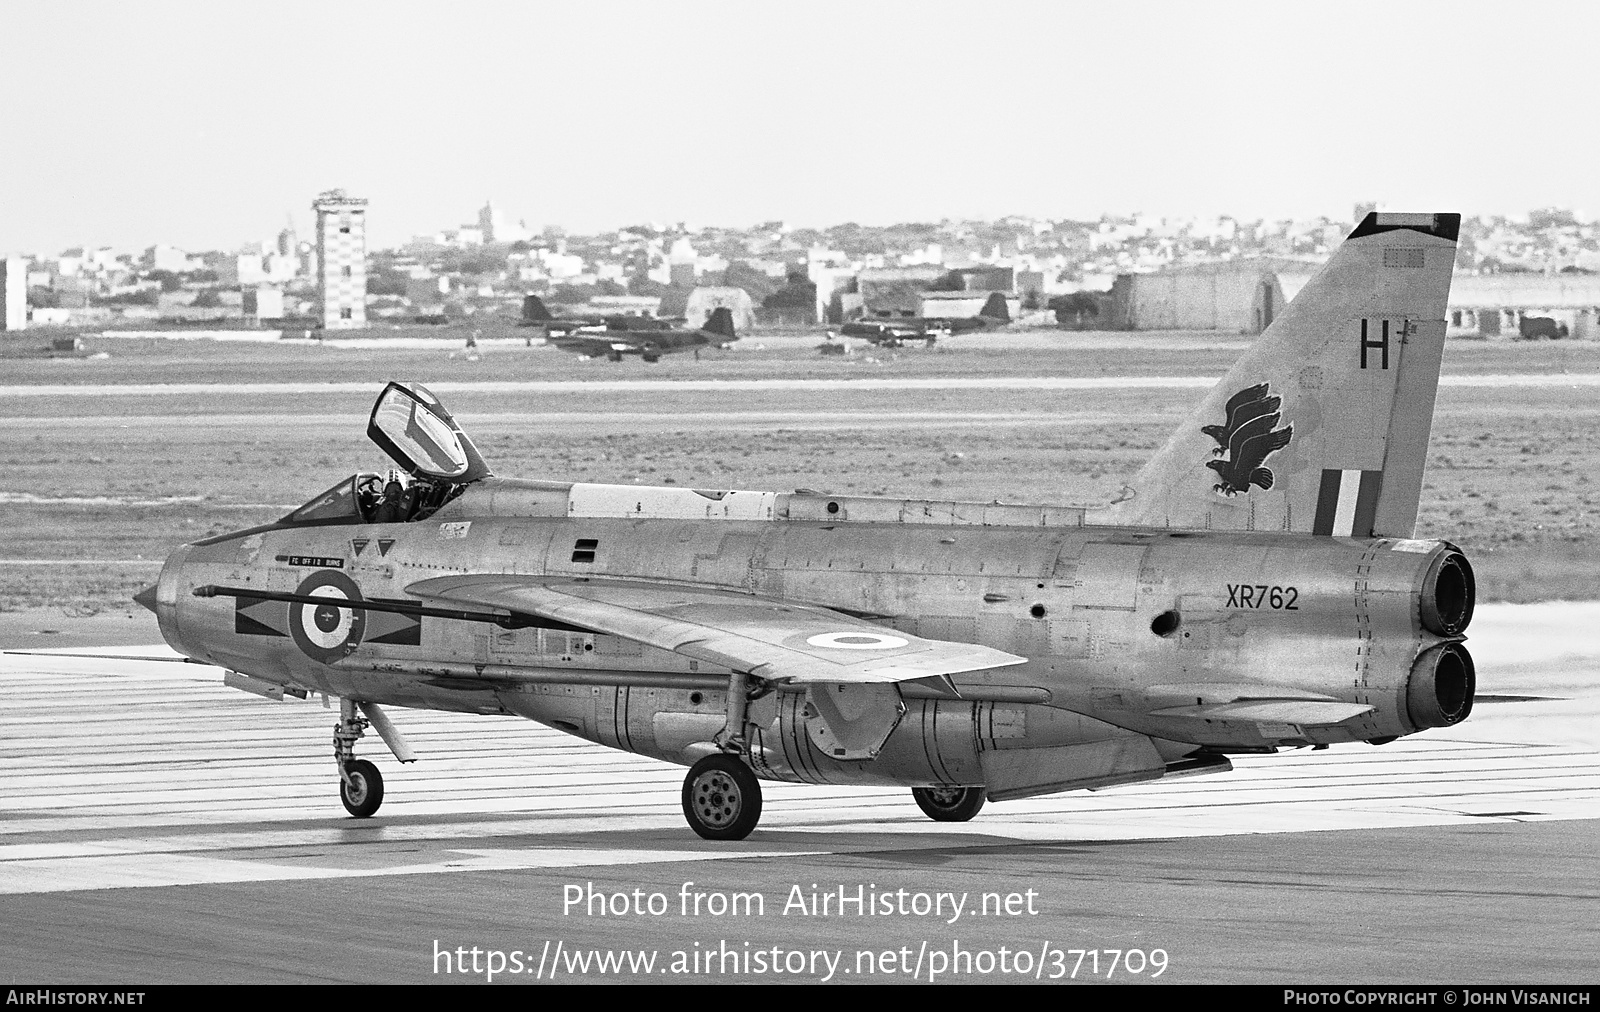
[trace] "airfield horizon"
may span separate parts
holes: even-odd
[[[554,348],[495,343],[472,354],[448,342],[431,349],[342,348],[290,343],[86,337],[84,358],[5,359],[1,386],[224,384],[222,390],[113,396],[12,396],[0,402],[9,483],[1,493],[11,532],[0,552],[0,613],[41,607],[80,615],[133,614],[127,598],[154,578],[160,559],[181,542],[274,519],[342,476],[388,464],[363,433],[371,396],[327,384],[370,384],[374,394],[391,377],[451,385],[445,399],[501,475],[559,480],[785,490],[801,487],[852,494],[979,501],[1093,503],[1109,500],[1249,343],[1242,335],[1027,331],[949,338],[932,349],[888,350],[862,346],[848,359],[817,355],[818,335],[753,335],[729,350],[669,358],[656,365],[579,360]],[[1589,471],[1600,450],[1592,388],[1454,386],[1452,376],[1600,374],[1600,344],[1448,341],[1417,533],[1465,548],[1477,571],[1483,601],[1600,600],[1600,494]],[[963,388],[964,378],[1029,380],[1044,377],[1189,377],[1198,385],[1070,390]],[[575,381],[606,384],[510,394],[476,383]],[[766,380],[866,380],[892,381],[819,390],[761,385]],[[735,388],[697,389],[637,381],[736,380]],[[896,381],[944,378],[958,383],[938,389],[898,388]],[[309,383],[309,391],[287,395],[251,387],[271,383]]]

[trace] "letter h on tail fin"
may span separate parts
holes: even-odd
[[[1414,531],[1444,340],[1446,310],[1461,216],[1454,214],[1404,214],[1370,213],[1187,420],[1129,483],[1122,499],[1088,516],[1088,522],[1195,529],[1291,531],[1324,535],[1410,537]]]

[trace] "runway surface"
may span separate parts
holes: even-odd
[[[100,657],[0,654],[0,972],[14,981],[111,984],[216,981],[482,981],[500,952],[496,983],[559,980],[928,980],[944,959],[944,980],[1592,983],[1600,921],[1600,730],[1600,605],[1482,606],[1471,628],[1481,702],[1467,723],[1388,744],[1240,758],[1233,773],[991,805],[971,824],[930,824],[902,792],[768,784],[762,826],[742,844],[707,844],[686,829],[678,808],[682,769],[599,748],[522,720],[391,710],[423,760],[401,768],[372,736],[361,750],[385,770],[389,798],[373,820],[348,820],[337,800],[329,733],[337,714],[314,701],[272,702],[222,687],[216,668],[136,658],[169,656],[165,646],[110,647]]]

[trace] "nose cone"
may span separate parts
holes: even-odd
[[[133,596],[134,601],[152,613],[156,612],[157,591],[158,585],[152,584]]]

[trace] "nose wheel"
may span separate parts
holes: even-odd
[[[735,755],[720,753],[703,758],[692,767],[685,779],[682,794],[682,806],[687,823],[701,837],[712,840],[740,840],[748,836],[758,823],[762,807],[762,794],[759,781],[749,767]]]
[[[942,822],[968,822],[979,813],[985,802],[984,790],[980,787],[944,787],[924,788],[912,788],[913,798],[921,809],[931,820]]]
[[[365,818],[374,814],[381,804],[384,796],[384,786],[381,773],[373,763],[365,760],[354,760],[346,764],[340,787],[341,800],[348,813],[358,818]]]

